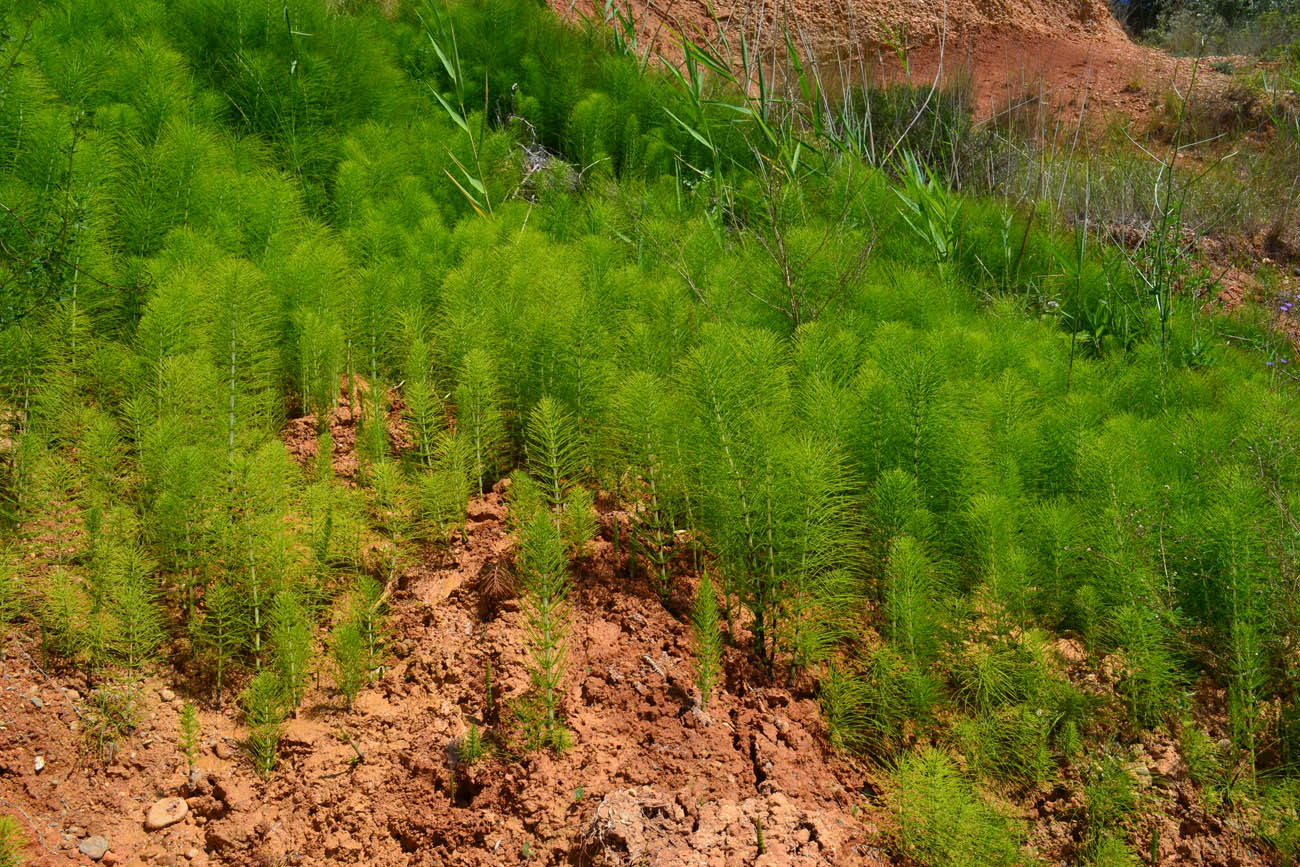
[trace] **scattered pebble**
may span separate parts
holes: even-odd
[[[81,697],[77,689],[67,688],[64,693],[65,696],[69,701],[74,702],[79,701]]]
[[[45,758],[41,755],[36,755],[34,761],[34,769],[36,773],[40,773],[45,768]]]
[[[159,696],[163,702],[172,702],[176,697],[174,692],[170,689],[165,688],[160,691]]]
[[[82,840],[78,846],[78,851],[93,861],[98,861],[102,859],[107,852],[109,847],[107,841],[103,836],[95,835]]]
[[[171,797],[158,800],[150,808],[146,816],[145,825],[146,830],[154,831],[174,824],[183,820],[189,814],[189,807],[185,800],[179,797]]]
[[[32,705],[39,709],[44,707],[43,700],[37,696],[33,696],[29,699]]]
[[[228,742],[223,739],[217,741],[214,750],[215,755],[219,758],[224,760],[228,760],[232,758],[234,754],[234,750]]]

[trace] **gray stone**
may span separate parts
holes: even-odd
[[[96,835],[87,838],[81,841],[78,846],[78,851],[82,854],[94,861],[98,861],[102,859],[107,852],[109,847],[107,840],[102,836]]]
[[[32,705],[39,709],[44,707],[43,700],[37,696],[33,696],[29,699]]]

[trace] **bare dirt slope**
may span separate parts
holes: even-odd
[[[1143,120],[1170,89],[1187,89],[1192,79],[1192,62],[1132,43],[1103,0],[948,0],[944,2],[913,2],[909,0],[732,0],[628,0],[638,26],[640,42],[672,58],[681,34],[718,47],[720,32],[735,51],[743,33],[748,42],[772,50],[788,31],[804,53],[824,59],[825,71],[834,77],[835,58],[854,57],[853,69],[866,69],[868,76],[888,81],[911,81],[924,84],[953,75],[971,76],[977,119],[988,119],[1033,93],[1067,116],[1070,109],[1090,108],[1098,117],[1116,112]],[[1197,70],[1198,89],[1216,91],[1225,87],[1225,77],[1213,71],[1209,60]],[[569,17],[589,12],[586,4],[552,0],[556,9]]]
[[[524,617],[513,599],[489,606],[474,588],[511,549],[497,494],[471,504],[466,541],[408,568],[392,598],[392,666],[346,711],[325,678],[286,728],[279,769],[269,783],[257,779],[247,763],[233,709],[203,706],[202,776],[191,793],[177,748],[178,712],[187,688],[179,677],[144,683],[145,723],[107,764],[91,752],[79,730],[89,684],[71,672],[41,671],[30,633],[10,636],[0,685],[0,806],[25,822],[32,866],[91,863],[78,847],[97,835],[109,845],[102,864],[258,864],[481,865],[523,862],[538,864],[883,864],[876,825],[860,810],[864,779],[830,754],[815,699],[754,682],[739,654],[729,660],[727,687],[703,715],[692,703],[688,628],[661,605],[643,581],[628,581],[608,539],[594,542],[575,579],[566,704],[575,744],[566,754],[492,755],[471,766],[457,765],[456,748],[471,722],[509,731],[509,706],[527,687]],[[145,830],[146,813],[159,799],[185,797],[185,818],[158,831]],[[757,828],[762,824],[766,860],[758,859]],[[493,703],[487,704],[488,663],[493,677]]]

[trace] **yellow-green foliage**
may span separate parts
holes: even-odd
[[[512,475],[511,496],[536,646],[549,655],[531,674],[544,699],[540,739],[561,746],[566,570],[603,527],[621,527],[616,555],[630,582],[672,604],[680,570],[709,568],[722,625],[774,679],[817,678],[836,744],[896,759],[906,849],[940,863],[1016,861],[1015,835],[944,757],[902,753],[914,738],[964,750],[970,774],[1031,784],[1052,777],[1086,738],[1163,725],[1186,686],[1207,677],[1227,693],[1233,753],[1254,789],[1294,771],[1300,736],[1289,654],[1297,639],[1300,479],[1294,361],[1263,328],[1219,321],[1170,289],[1181,263],[1163,260],[1158,292],[1119,255],[1057,235],[1045,206],[1029,216],[947,188],[959,156],[939,132],[969,127],[959,102],[946,98],[917,123],[934,139],[887,172],[859,132],[806,128],[760,120],[748,92],[691,68],[678,78],[524,0],[467,0],[385,19],[373,4],[69,0],[7,9],[0,78],[0,544],[34,555],[0,585],[0,618],[35,621],[48,654],[133,675],[186,642],[218,696],[238,669],[262,672],[250,698],[269,770],[284,690],[299,701],[315,625],[328,622],[338,687],[350,701],[383,664],[383,608],[413,541],[446,542],[470,498]],[[1118,697],[1101,711],[1064,685],[1042,650],[1067,631],[1116,675]],[[892,127],[915,115],[918,93],[849,101]],[[301,467],[279,436],[297,413],[324,452]],[[940,845],[945,814],[963,845]],[[1274,787],[1275,815],[1285,815],[1289,788]]]

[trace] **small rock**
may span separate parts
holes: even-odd
[[[31,704],[37,708],[40,709],[44,707],[43,701],[40,697],[36,696],[32,696],[30,699]]]
[[[1218,750],[1225,753],[1231,751],[1232,743],[1229,738],[1221,738],[1216,745]]]
[[[45,768],[45,758],[41,755],[36,755],[34,761],[34,769],[36,773],[40,773]]]
[[[217,741],[214,750],[216,757],[220,759],[227,760],[231,759],[234,755],[233,747],[223,739]]]
[[[174,692],[170,689],[164,688],[159,693],[159,698],[164,702],[172,702],[176,697]]]
[[[95,835],[82,840],[78,846],[78,851],[82,854],[94,861],[99,861],[104,857],[108,850],[108,843],[106,839],[99,835]]]
[[[146,830],[154,831],[172,825],[184,819],[189,811],[188,805],[184,799],[179,797],[162,798],[153,804],[148,811],[145,822]]]
[[[65,697],[71,702],[79,701],[81,697],[77,689],[67,688],[64,693]]]
[[[1151,772],[1145,763],[1135,762],[1128,766],[1128,771],[1140,788],[1146,788],[1150,786],[1152,782]]]
[[[196,860],[200,856],[200,851],[199,849],[191,847],[185,854],[186,859],[192,861]]]

